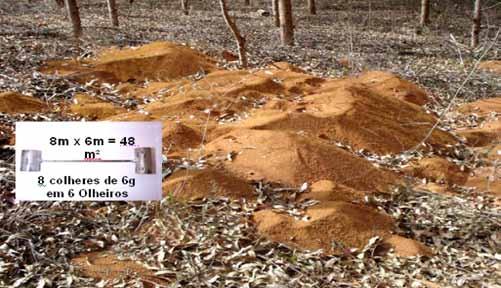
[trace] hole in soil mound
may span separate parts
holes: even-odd
[[[299,186],[306,182],[312,183],[321,180],[328,180],[360,190],[365,191],[373,190],[386,192],[390,185],[399,182],[398,176],[391,172],[376,168],[370,163],[364,159],[358,158],[347,152],[337,147],[318,140],[298,135],[296,133],[264,130],[236,130],[218,138],[206,145],[206,153],[214,155],[216,159],[232,159],[222,163],[227,170],[243,179],[252,180],[265,180],[269,182],[276,182],[288,186]],[[254,172],[253,176],[248,172]]]
[[[138,47],[133,48],[119,49],[113,48],[105,50],[94,59],[59,61],[50,62],[44,67],[42,67],[41,72],[52,74],[59,74],[63,76],[73,78],[78,81],[85,82],[95,78],[104,82],[119,82],[153,80],[164,80],[180,78],[195,74],[199,72],[207,72],[216,70],[215,61],[191,48],[173,43],[165,42],[153,42],[153,43]]]

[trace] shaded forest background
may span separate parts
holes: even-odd
[[[485,58],[499,58],[500,44],[492,42],[498,32],[501,21],[501,4],[497,0],[483,1],[482,12],[482,29],[479,46],[475,49],[469,49],[473,1],[431,1],[431,23],[423,29],[419,27],[420,1],[328,1],[316,0],[318,15],[309,15],[306,1],[293,1],[295,33],[295,46],[281,46],[279,39],[279,28],[274,26],[272,16],[263,16],[263,10],[272,14],[271,1],[252,1],[249,6],[243,1],[228,1],[228,7],[247,42],[250,66],[258,66],[277,61],[286,61],[300,66],[307,71],[326,76],[340,76],[371,69],[388,70],[398,73],[420,84],[453,94],[461,83],[460,75],[465,75],[468,67],[493,44]],[[29,67],[38,66],[46,60],[67,57],[90,57],[96,48],[113,45],[121,47],[139,45],[156,40],[176,41],[193,46],[212,56],[220,56],[224,50],[235,51],[234,40],[221,15],[218,1],[190,1],[189,15],[185,15],[181,9],[181,1],[136,0],[131,4],[129,0],[117,1],[120,23],[120,28],[114,28],[110,23],[106,1],[87,0],[79,1],[80,13],[82,19],[83,35],[77,44],[71,35],[71,24],[66,17],[65,8],[59,8],[54,0],[8,1],[0,2],[0,43],[3,47],[1,69],[7,74],[11,69],[14,74],[27,73]],[[20,77],[3,78],[0,82],[0,89],[10,89],[21,90]],[[481,89],[474,89],[475,94],[465,96],[477,98],[491,94],[493,85],[480,83]],[[20,54],[31,55],[24,59]]]

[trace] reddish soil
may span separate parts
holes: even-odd
[[[445,159],[438,157],[432,157],[430,158],[424,158],[412,164],[408,167],[405,170],[414,177],[423,178],[433,182],[444,183],[451,185],[453,184],[460,185],[465,184],[468,178],[469,170],[464,167],[462,172],[461,168]]]
[[[299,135],[298,133],[263,130],[235,130],[211,142],[206,145],[206,153],[225,159],[231,154],[235,155],[231,161],[224,161],[220,164],[230,172],[244,179],[253,180],[265,180],[291,186],[299,186],[306,182],[310,183],[327,179],[359,190],[368,191],[374,190],[383,192],[388,191],[389,185],[398,183],[398,177],[393,173],[376,168],[369,162],[324,141]]]
[[[485,61],[480,64],[479,67],[480,68],[490,72],[492,72],[497,74],[501,74],[501,60],[494,60],[490,61]]]
[[[324,201],[335,201],[356,202],[362,202],[366,193],[359,191],[341,184],[338,184],[332,181],[328,180],[321,180],[313,183],[308,191],[299,195],[298,200],[305,200],[309,199],[323,202]]]
[[[206,72],[216,70],[215,63],[212,59],[188,47],[166,42],[155,42],[136,48],[117,49],[113,48],[102,51],[99,56],[93,59],[62,61],[55,61],[49,63],[40,70],[45,73],[56,74],[84,82],[97,78],[103,82],[109,82],[114,83],[119,82],[153,80],[164,80],[180,78],[186,76],[192,75],[200,71]]]
[[[387,244],[392,248],[397,255],[405,257],[409,257],[421,255],[422,256],[428,256],[432,255],[431,249],[423,244],[414,240],[410,239],[397,235],[392,235],[383,241]]]
[[[227,197],[233,199],[255,199],[253,189],[249,183],[222,171],[211,169],[204,169],[202,170],[181,170],[176,172],[163,183],[164,197],[171,195],[179,199],[188,200],[197,200],[210,197]]]
[[[116,84],[120,97],[137,99],[141,105],[130,111],[86,95],[77,95],[70,111],[90,119],[121,121],[163,121],[164,152],[170,157],[185,157],[194,160],[203,155],[208,159],[208,168],[201,170],[178,170],[168,177],[163,184],[164,196],[187,201],[210,197],[223,197],[252,200],[256,197],[249,181],[262,180],[296,188],[307,182],[311,188],[298,196],[297,201],[312,199],[321,202],[305,210],[309,221],[300,220],[271,209],[257,211],[253,217],[259,234],[269,239],[305,249],[322,249],[327,253],[341,253],[350,247],[363,248],[371,237],[378,236],[400,256],[430,255],[430,249],[412,240],[393,235],[394,224],[392,218],[362,203],[367,194],[378,192],[388,193],[393,185],[402,184],[397,173],[378,168],[366,160],[338,147],[335,142],[347,143],[354,149],[364,149],[377,154],[397,153],[416,147],[438,119],[420,107],[430,101],[426,91],[414,84],[387,72],[375,71],[344,79],[325,79],[310,75],[301,69],[284,62],[274,63],[263,69],[247,70],[223,70],[216,67],[214,60],[188,47],[164,42],[156,42],[137,48],[109,49],[92,59],[51,62],[41,70],[82,81],[96,80]],[[413,176],[430,180],[437,190],[446,191],[451,184],[474,185],[482,190],[497,191],[499,182],[491,181],[487,188],[480,183],[494,169],[492,165],[473,171],[473,176],[468,179],[468,172],[441,158],[426,158],[411,165],[407,172]],[[149,278],[147,271],[130,261],[117,261],[113,256],[97,257],[87,266],[83,256],[75,259],[89,276],[103,278],[99,271],[106,266],[112,278],[120,277],[123,266]],[[499,122],[492,121],[479,128],[462,131],[462,135],[478,145],[491,144],[500,134]],[[492,99],[459,107],[460,113],[478,113],[484,116],[501,110],[499,101]],[[435,130],[426,144],[440,147],[456,143],[456,139],[447,132]]]
[[[127,111],[120,107],[104,101],[92,96],[85,94],[78,94],[74,96],[73,104],[69,108],[70,112],[87,118],[93,120],[101,120],[117,114],[125,113]]]
[[[363,74],[359,77],[359,81],[367,86],[372,90],[382,95],[391,96],[395,97],[401,100],[420,105],[426,104],[429,100],[427,94],[424,90],[413,83],[402,79],[390,73],[379,71],[371,71]]]
[[[270,209],[258,211],[253,217],[257,226],[258,232],[264,235],[271,240],[286,243],[295,247],[299,247],[312,250],[322,249],[327,253],[338,253],[343,252],[343,249],[333,245],[333,240],[347,248],[363,248],[367,243],[369,239],[375,236],[388,237],[393,227],[393,222],[392,218],[375,210],[362,206],[339,201],[334,202],[324,202],[308,209],[306,215],[310,217],[309,221],[297,220],[292,217],[282,213],[278,213]]]
[[[0,94],[0,112],[7,113],[25,113],[42,112],[48,109],[48,105],[37,99],[32,97],[23,95],[15,92],[4,92]]]
[[[484,161],[484,165],[473,170],[465,185],[476,188],[476,192],[489,193],[495,195],[499,201],[501,194],[501,150],[500,146],[501,140],[501,117],[499,116],[501,112],[501,98],[497,97],[478,101],[466,104],[458,108],[458,111],[469,114],[473,113],[485,119],[479,127],[458,131],[458,134],[466,138],[468,144],[475,147],[479,157]],[[492,61],[483,66],[492,67],[499,67],[500,61]],[[497,64],[489,63],[491,62],[498,62]]]
[[[252,114],[249,119],[230,125],[222,126],[215,134],[220,135],[233,129],[241,128],[265,130],[276,130],[301,131],[313,138],[319,138],[347,143],[358,149],[365,149],[377,153],[397,153],[412,148],[422,140],[436,121],[435,117],[425,113],[419,106],[402,101],[393,96],[379,94],[365,85],[359,83],[357,79],[328,80],[315,89],[315,93],[305,96],[300,103],[279,103],[279,109],[261,109]],[[454,143],[455,139],[447,133],[436,129],[430,138],[429,143],[433,145],[442,145]]]
[[[238,128],[303,131],[311,136],[347,143],[358,149],[365,149],[378,153],[396,153],[413,147],[421,141],[436,119],[411,103],[424,104],[427,100],[426,92],[419,87],[392,74],[384,72],[366,72],[359,77],[336,80],[323,79],[307,74],[298,68],[283,62],[273,63],[267,68],[255,71],[227,71],[214,69],[212,60],[187,47],[163,42],[156,42],[141,47],[120,50],[110,49],[95,58],[79,64],[72,60],[55,64],[44,70],[71,74],[80,69],[98,71],[112,76],[122,82],[132,80],[162,80],[138,87],[128,84],[120,84],[120,88],[127,97],[156,99],[152,103],[141,106],[140,110],[124,115],[114,116],[109,120],[124,120],[145,119],[144,113],[151,119],[195,122],[195,126],[208,128],[207,139],[212,139]],[[436,130],[430,139],[430,144],[441,145],[452,143],[456,140],[446,133]],[[240,117],[251,112],[251,118],[231,125],[215,125],[222,119],[234,116]],[[179,78],[197,73],[201,70],[212,72],[195,83]],[[167,65],[152,65],[152,61],[178,61]],[[263,109],[255,109],[257,102],[267,103]],[[109,78],[97,75],[103,82]],[[298,95],[304,98],[298,101]],[[191,65],[180,65],[185,62]]]
[[[171,121],[164,121],[162,135],[163,133],[163,144],[166,149],[168,155],[172,155],[174,153],[181,153],[192,148],[198,148],[202,143],[202,137],[201,132],[194,129],[182,123]]]
[[[461,105],[458,109],[459,112],[466,114],[470,113],[474,113],[480,116],[486,116],[493,113],[501,113],[501,97],[494,97],[496,98],[491,98],[477,101]]]
[[[470,187],[474,187],[479,192],[492,194],[498,197],[501,197],[501,171],[500,164],[499,160],[496,166],[490,166],[478,168],[474,170],[465,185]],[[501,159],[501,156],[498,156],[498,160]]]
[[[152,271],[149,270],[145,267],[131,260],[121,260],[111,253],[105,252],[96,252],[90,253],[82,254],[72,260],[72,264],[80,268],[80,269],[85,276],[97,279],[108,280],[112,281],[116,279],[129,279],[139,278],[145,287],[156,287],[155,284],[160,285],[166,285],[169,281],[165,279],[155,276]],[[107,287],[114,287],[111,283]]]

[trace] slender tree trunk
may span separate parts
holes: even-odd
[[[247,6],[250,6],[251,5],[251,1],[249,0],[245,0],[244,4]]]
[[[188,0],[181,0],[181,7],[183,11],[184,15],[189,15],[189,4]]]
[[[279,0],[272,0],[272,8],[274,24],[276,27],[280,27],[279,4]]]
[[[429,24],[430,10],[430,0],[421,0],[421,6],[420,25],[422,26],[426,26]]]
[[[282,44],[285,45],[290,45],[290,46],[294,45],[294,34],[292,10],[292,5],[291,0],[279,0],[280,27],[281,32],[280,32]]]
[[[118,27],[119,25],[118,17],[118,13],[116,4],[116,0],[107,0],[108,9],[109,15],[111,22],[114,27]]]
[[[76,0],[65,0],[66,10],[67,8],[67,14],[72,24],[74,37],[79,38],[82,34],[82,30],[81,23],[78,6]]]
[[[481,29],[481,0],[475,0],[474,4],[473,15],[473,20],[471,36],[471,47],[474,48],[478,46],[479,44],[479,37]]]
[[[317,14],[316,9],[316,5],[315,0],[308,0],[308,6],[309,12],[311,15],[315,15]]]
[[[222,14],[227,25],[233,34],[237,44],[239,57],[239,61],[241,66],[245,68],[248,66],[248,62],[246,54],[246,39],[242,36],[235,23],[230,17],[229,13],[228,12],[226,4],[226,0],[219,0],[220,3]]]

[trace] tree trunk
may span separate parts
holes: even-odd
[[[294,45],[294,34],[292,10],[292,5],[291,0],[279,0],[280,27],[281,32],[280,32],[282,44],[291,46]]]
[[[237,44],[239,57],[239,62],[242,67],[245,68],[248,66],[248,62],[246,54],[246,39],[242,36],[235,23],[230,17],[230,16],[228,12],[226,4],[226,0],[219,0],[220,4],[222,13],[225,21],[227,25],[233,34]]]
[[[247,6],[250,6],[251,4],[250,0],[245,0],[244,4]]]
[[[430,0],[421,0],[421,8],[420,25],[422,26],[426,26],[429,24],[430,6]]]
[[[481,0],[475,0],[474,4],[473,15],[473,20],[471,36],[471,47],[474,48],[478,46],[479,44],[479,37],[481,29]]]
[[[274,24],[276,27],[280,27],[279,4],[279,0],[272,0],[272,10],[273,14]]]
[[[78,6],[76,0],[65,0],[66,10],[67,8],[67,14],[72,24],[74,37],[79,38],[82,34],[82,30],[79,12]]]
[[[114,27],[118,27],[119,25],[117,8],[116,4],[116,0],[107,0],[109,16],[112,24]]]
[[[316,5],[315,0],[308,0],[308,5],[309,13],[312,15],[316,15],[317,11],[316,13]]]
[[[64,8],[65,6],[64,0],[55,0],[56,3],[59,8]]]
[[[181,0],[181,7],[183,11],[184,15],[189,15],[189,5],[188,0]]]

